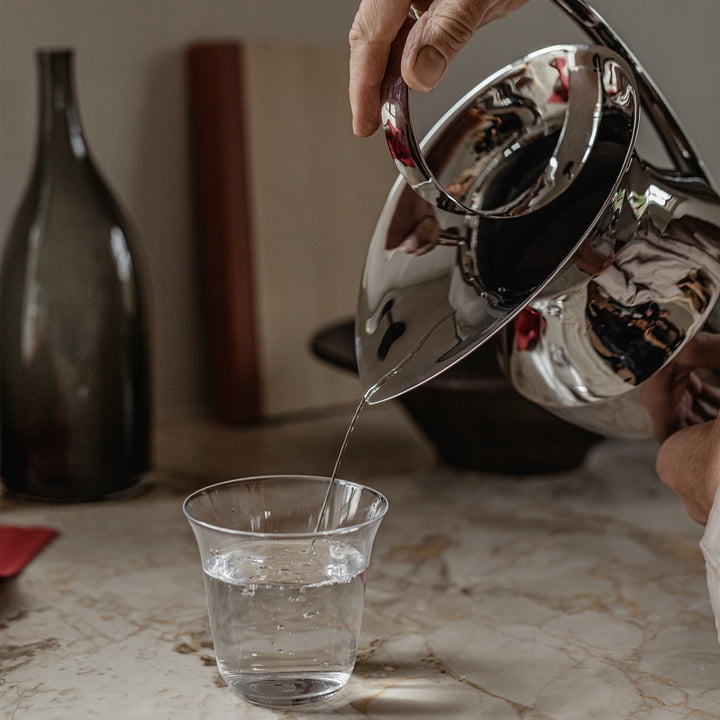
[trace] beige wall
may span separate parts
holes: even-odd
[[[291,46],[274,43],[248,46],[251,147],[262,360],[265,403],[272,413],[360,398],[357,379],[321,364],[307,350],[311,333],[332,322],[352,316],[368,241],[377,215],[396,173],[382,142],[364,143],[350,135],[350,116],[345,101],[347,78],[345,47],[328,46]]]
[[[77,51],[77,84],[86,132],[99,164],[135,220],[142,241],[152,291],[156,406],[161,419],[191,413],[204,407],[203,331],[189,185],[189,154],[183,78],[183,48],[192,41],[217,37],[242,39],[247,43],[256,256],[265,399],[272,413],[351,400],[360,394],[354,379],[318,363],[307,352],[311,332],[333,319],[352,314],[366,243],[394,174],[380,137],[363,142],[352,138],[346,100],[346,34],[357,4],[352,0],[129,0],[119,3],[84,0],[0,0],[0,236],[4,237],[33,159],[36,103],[34,49],[41,46],[73,46]],[[719,57],[720,4],[715,0],[599,0],[594,4],[622,34],[675,107],[714,175],[720,178],[720,150],[716,138],[720,108]],[[522,54],[551,43],[584,39],[546,0],[533,0],[520,14],[483,32],[462,55],[439,90],[418,102],[418,125],[424,127],[478,80]],[[655,152],[651,138],[645,144],[649,155]]]

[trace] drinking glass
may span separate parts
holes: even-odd
[[[274,707],[295,706],[327,699],[337,693],[348,681],[354,665],[363,609],[366,578],[374,537],[389,505],[384,496],[365,486],[336,478],[328,493],[329,477],[284,475],[243,478],[208,486],[188,496],[182,508],[192,527],[200,553],[217,664],[223,679],[236,694],[252,703]],[[322,512],[326,493],[329,501]]]

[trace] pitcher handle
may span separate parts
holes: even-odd
[[[614,52],[626,61],[636,75],[641,102],[669,156],[677,170],[689,176],[700,178],[715,190],[713,182],[675,114],[654,82],[628,47],[599,14],[585,0],[552,0],[580,26],[594,43],[607,48]]]
[[[614,52],[626,62],[635,74],[642,105],[676,169],[688,176],[699,178],[716,192],[715,185],[674,113],[653,81],[627,46],[596,11],[583,0],[552,0],[583,29],[593,42]],[[452,196],[435,177],[430,169],[421,149],[412,125],[409,102],[409,90],[401,75],[399,52],[391,56],[382,91],[382,121],[389,149],[398,169],[412,188],[433,206],[459,214],[483,214],[465,205]]]

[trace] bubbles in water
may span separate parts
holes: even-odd
[[[346,559],[346,553],[342,547],[343,546],[333,544],[329,546],[330,555],[333,559],[337,559],[345,561]]]
[[[216,555],[205,569],[212,625],[216,628],[233,627],[233,632],[215,634],[215,650],[222,676],[233,686],[256,687],[259,677],[282,672],[292,679],[283,682],[321,683],[325,687],[338,687],[345,683],[351,671],[362,609],[364,558],[356,548],[338,541],[320,540],[310,553],[306,540],[282,546],[265,542],[247,543],[231,551]],[[295,667],[304,667],[302,675],[293,679]],[[290,691],[296,692],[299,686],[289,685]]]

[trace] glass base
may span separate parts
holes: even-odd
[[[345,686],[350,676],[349,672],[303,672],[299,673],[284,673],[266,674],[252,673],[237,675],[222,675],[225,681],[235,694],[251,703],[268,707],[295,707],[326,700],[332,697]]]

